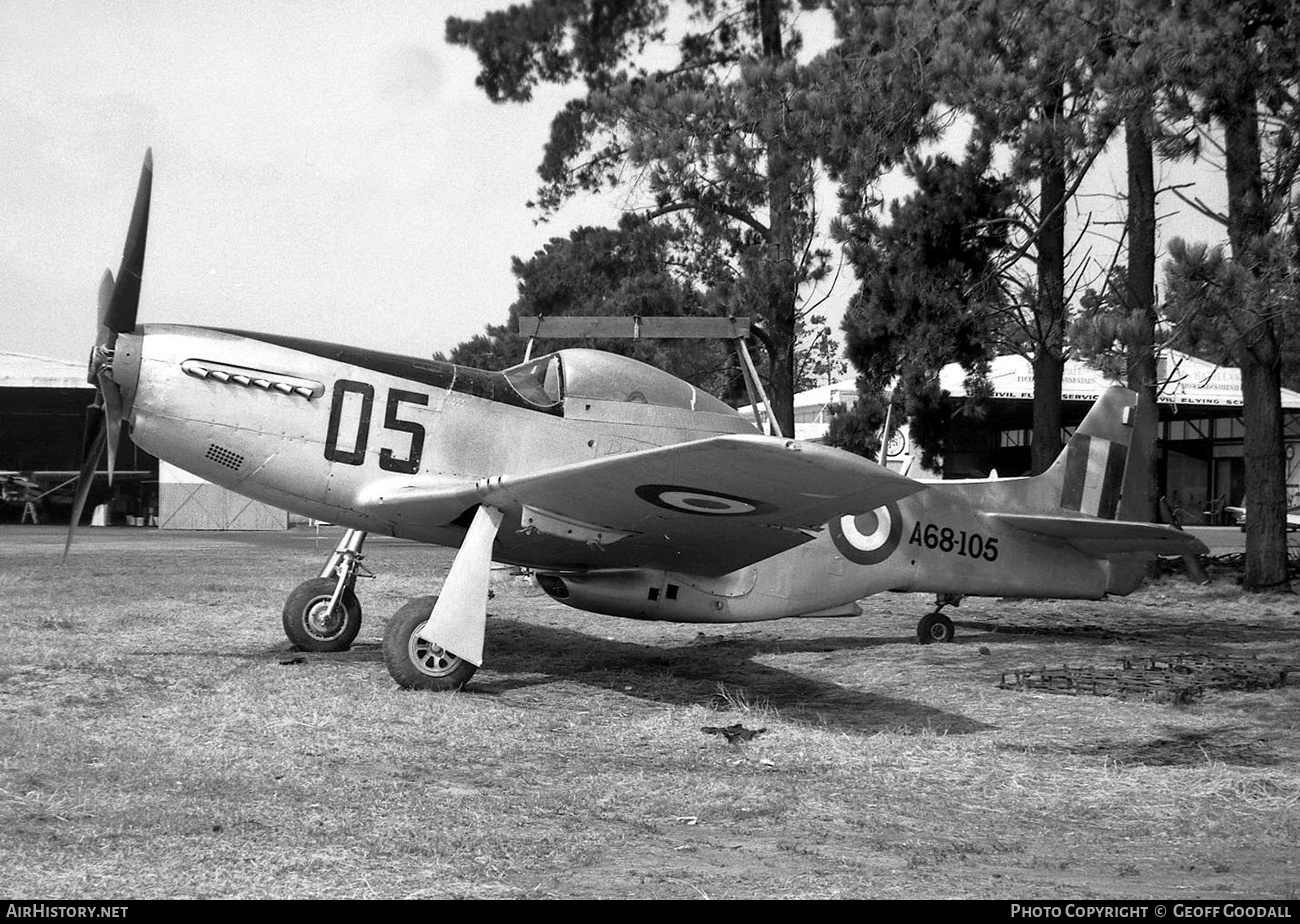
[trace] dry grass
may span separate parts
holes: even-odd
[[[412,595],[433,589],[450,558],[446,552],[372,539],[367,561],[381,576],[359,588],[368,615],[356,648],[340,656],[292,656],[279,628],[279,609],[290,587],[317,572],[329,545],[308,535],[171,537],[91,529],[68,565],[57,564],[62,538],[46,530],[11,528],[0,532],[0,888],[0,895],[51,897],[1079,897],[1297,897],[1300,830],[1300,688],[1209,694],[1191,705],[999,690],[1002,671],[1054,664],[1111,665],[1119,658],[1204,654],[1300,665],[1300,603],[1288,597],[1244,600],[1227,581],[1205,589],[1171,578],[1126,600],[1091,603],[968,601],[957,613],[958,643],[921,648],[912,637],[926,597],[888,595],[868,600],[865,618],[699,627],[627,622],[570,611],[509,577],[497,584],[485,666],[469,690],[451,696],[399,692],[386,675],[377,645],[386,617]],[[766,732],[740,745],[700,729],[737,723]]]

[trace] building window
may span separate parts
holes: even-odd
[[[1199,419],[1197,420],[1188,420],[1170,421],[1166,426],[1166,434],[1165,439],[1169,441],[1184,441],[1205,440],[1211,438],[1213,420]]]
[[[1238,417],[1236,418],[1224,418],[1218,419],[1215,423],[1215,437],[1218,439],[1243,439],[1245,430],[1243,420]]]

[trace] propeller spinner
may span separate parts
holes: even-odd
[[[100,460],[107,449],[108,481],[112,482],[124,409],[121,390],[113,375],[113,362],[118,334],[133,332],[136,326],[148,226],[153,172],[152,149],[146,152],[120,267],[115,280],[112,272],[106,270],[99,289],[98,332],[89,360],[88,381],[97,388],[95,400],[87,409],[85,447],[64,553],[66,558],[83,511]]]

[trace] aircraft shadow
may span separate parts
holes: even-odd
[[[947,735],[982,731],[990,726],[904,698],[862,691],[756,662],[757,655],[841,651],[876,647],[894,640],[861,638],[756,640],[717,638],[676,646],[648,645],[606,639],[571,630],[498,617],[491,621],[489,631],[490,669],[480,673],[468,688],[479,694],[496,695],[567,681],[623,692],[646,700],[680,706],[724,704],[723,689],[742,695],[751,706],[767,706],[788,720],[860,733],[927,729]]]

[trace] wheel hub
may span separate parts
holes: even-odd
[[[307,609],[305,623],[307,630],[312,634],[321,638],[329,638],[338,633],[344,622],[344,607],[340,604],[331,609],[329,596],[314,601]]]
[[[412,633],[408,642],[408,654],[411,661],[421,673],[434,677],[446,676],[456,670],[461,663],[461,658],[422,638],[419,634],[427,623],[421,623]]]

